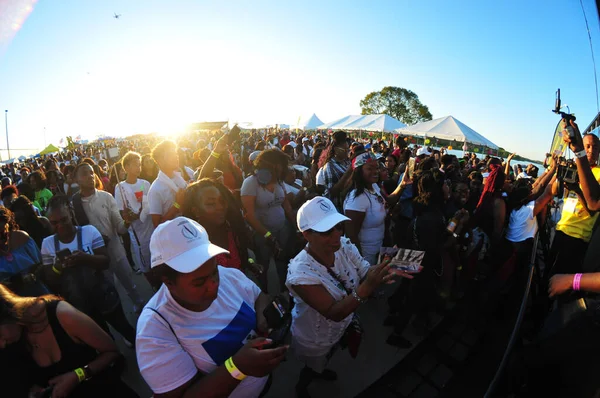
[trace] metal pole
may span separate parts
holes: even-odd
[[[7,145],[8,159],[11,159],[10,155],[9,140],[8,135],[8,131],[7,118],[8,110],[5,110],[5,126]]]

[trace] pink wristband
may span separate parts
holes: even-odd
[[[579,291],[580,289],[580,282],[582,275],[581,273],[577,273],[574,277],[572,287],[573,291]]]

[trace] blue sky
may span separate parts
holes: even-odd
[[[192,121],[223,119],[269,123],[291,123],[301,115],[315,113],[325,122],[360,111],[359,101],[368,93],[390,85],[413,89],[435,117],[452,115],[505,149],[539,159],[548,149],[558,117],[551,113],[556,88],[561,87],[563,100],[577,116],[582,127],[586,127],[597,112],[591,54],[580,4],[577,0],[501,1],[243,1],[66,0],[60,1],[7,0],[0,3],[0,110],[8,109],[11,148],[43,148],[45,126],[47,144],[69,135],[93,138],[99,134],[123,135],[153,131],[173,133]],[[584,0],[596,55],[600,63],[600,35],[594,0]],[[34,8],[17,31],[12,25],[26,14],[27,5]],[[0,143],[4,143],[3,127],[0,131]],[[120,19],[111,18],[114,12],[122,15]]]

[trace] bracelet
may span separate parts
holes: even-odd
[[[173,204],[173,208],[174,207],[179,210],[181,209],[181,206],[176,202],[174,202]]]
[[[354,288],[351,293],[352,297],[357,300],[360,304],[362,304],[366,302],[366,299],[362,299],[358,294]]]
[[[581,273],[576,273],[573,280],[572,287],[573,291],[579,291],[580,289],[580,283],[582,275]]]
[[[221,155],[222,154],[220,154],[216,152],[212,151],[211,154],[211,156],[215,158],[215,159],[219,159]]]
[[[233,362],[232,357],[229,357],[225,362],[225,366],[227,370],[233,378],[240,381],[244,380],[247,376],[240,371],[239,370],[235,365]]]
[[[63,273],[59,270],[53,265],[52,268],[53,272],[57,274],[57,275],[61,275]]]
[[[253,264],[256,262],[251,258],[249,256],[248,261],[249,264]]]
[[[270,238],[268,237],[272,236],[272,234],[269,230],[264,236],[264,238]]]
[[[584,150],[580,150],[582,151],[576,152],[574,153],[577,158],[582,158],[587,156],[586,151]]]
[[[83,381],[85,381],[86,378],[84,370],[82,368],[78,368],[73,371],[76,373],[76,374],[80,383]]]

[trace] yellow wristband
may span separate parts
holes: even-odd
[[[211,151],[211,156],[217,159],[219,159],[221,155],[221,154],[218,153],[213,151],[212,153]]]
[[[244,380],[247,376],[240,371],[239,370],[235,365],[233,362],[232,357],[229,357],[225,362],[225,367],[232,377],[240,381]]]
[[[80,383],[86,379],[85,373],[83,369],[82,368],[78,368],[73,371],[76,373],[76,374]]]
[[[61,275],[63,273],[54,266],[52,266],[52,268],[53,272],[57,274],[57,275]]]
[[[253,264],[256,262],[251,258],[248,258],[248,263]]]
[[[174,207],[179,210],[181,207],[177,202],[175,202],[173,203],[173,207]]]
[[[272,234],[269,230],[264,236],[264,238],[269,238]]]

